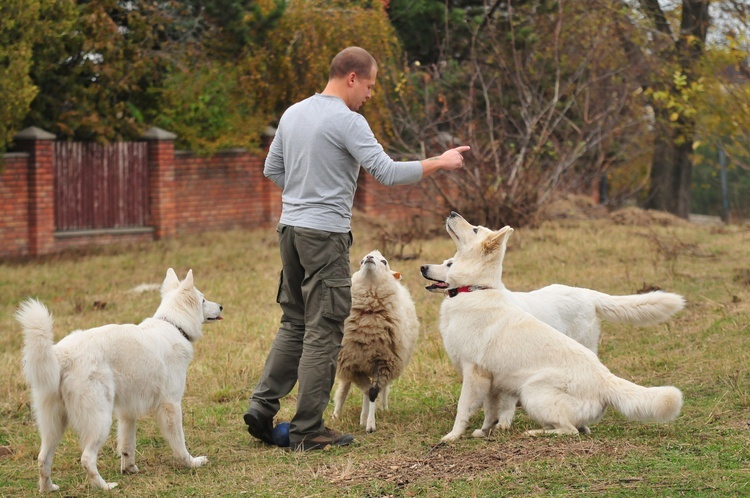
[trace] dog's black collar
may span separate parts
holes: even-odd
[[[463,292],[471,292],[479,290],[484,290],[491,289],[490,287],[471,285],[467,286],[463,286],[455,288],[448,289],[447,292],[448,297],[454,297]]]
[[[171,321],[164,318],[160,318],[160,320],[164,321],[175,327],[182,335],[187,341],[192,343],[191,339],[190,338],[186,332],[180,327]]]

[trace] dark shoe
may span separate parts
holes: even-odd
[[[244,420],[248,427],[248,432],[254,437],[269,445],[275,445],[272,435],[273,429],[273,419],[265,416],[250,408],[244,415]]]
[[[329,446],[346,446],[352,443],[354,440],[353,436],[346,434],[340,434],[329,428],[326,428],[322,434],[312,437],[308,437],[301,441],[296,443],[292,442],[289,447],[293,451],[305,451],[325,449]]]

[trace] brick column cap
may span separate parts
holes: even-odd
[[[24,129],[19,132],[14,136],[14,140],[55,140],[57,136],[40,128],[33,126]]]
[[[163,141],[166,140],[175,140],[178,136],[175,134],[157,127],[152,127],[145,132],[143,136],[144,139],[149,140]]]

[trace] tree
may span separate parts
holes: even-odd
[[[324,88],[331,58],[348,44],[366,45],[385,67],[390,67],[401,51],[381,2],[364,0],[360,2],[309,0],[290,2],[282,0],[173,0],[157,1],[83,0],[78,2],[38,0],[50,3],[50,9],[68,5],[65,21],[48,38],[33,40],[33,64],[22,67],[38,91],[23,118],[25,126],[36,125],[69,139],[105,141],[139,139],[146,128],[155,124],[177,133],[177,145],[206,153],[233,146],[256,147],[262,133],[291,103]],[[368,109],[375,131],[387,140],[389,136],[382,97],[376,97]],[[53,11],[45,18],[60,19]]]
[[[161,91],[162,109],[155,122],[177,133],[179,145],[206,152],[229,146],[253,147],[259,143],[261,134],[268,125],[275,124],[285,109],[295,102],[325,88],[331,59],[347,45],[359,45],[367,48],[380,63],[379,80],[387,83],[389,72],[400,70],[399,56],[401,49],[381,2],[369,2],[306,0],[288,3],[275,0],[252,1],[246,0],[214,0],[210,2],[196,2],[191,13],[201,17],[202,30],[211,29],[212,37],[202,37],[206,55],[169,74]],[[380,85],[365,110],[375,133],[386,143],[393,138]]]
[[[138,139],[159,109],[159,89],[171,69],[192,58],[195,42],[191,38],[190,23],[186,21],[187,14],[176,1],[159,2],[104,0],[91,0],[78,2],[49,2],[56,9],[72,6],[66,17],[67,23],[60,25],[54,34],[34,44],[34,62],[30,74],[39,91],[25,119],[25,126],[40,126],[64,138],[101,141]],[[48,19],[59,19],[54,11]]]
[[[288,106],[323,89],[326,85],[331,60],[342,49],[352,44],[366,48],[378,61],[378,84],[364,112],[378,138],[387,143],[393,139],[385,99],[391,81],[397,80],[401,70],[401,47],[385,12],[383,4],[378,1],[361,1],[301,0],[289,4],[276,26],[270,30],[263,46],[247,53],[244,58],[236,61],[247,92],[251,92],[259,112],[277,119]]]
[[[611,35],[612,24],[607,14],[574,2],[539,1],[489,10],[481,16],[466,16],[465,26],[472,34],[467,55],[462,61],[447,57],[433,65],[412,64],[404,81],[390,99],[396,129],[403,145],[419,143],[423,151],[443,148],[453,142],[472,145],[471,157],[460,174],[438,175],[425,184],[433,189],[431,197],[444,201],[436,209],[454,208],[480,223],[492,226],[534,224],[547,204],[565,192],[594,191],[602,171],[614,164],[644,121],[642,112],[627,105],[633,89],[623,76],[627,62],[619,45]]]
[[[57,5],[53,0],[4,0],[0,5],[0,151],[5,149],[21,126],[39,89],[30,76],[34,62],[32,50],[35,44],[43,44],[48,42],[60,32],[65,30],[70,18],[70,4]]]
[[[647,208],[667,211],[687,219],[690,209],[690,198],[693,146],[696,123],[695,97],[702,91],[700,68],[710,21],[708,0],[681,0],[681,12],[666,12],[658,0],[640,0],[640,11],[649,24],[647,32],[635,33],[637,23],[629,14],[629,5],[622,0],[622,24],[618,25],[620,38],[626,51],[631,59],[631,63],[654,115],[653,134],[653,153],[648,196],[645,204]],[[647,34],[653,38],[647,45],[643,41]],[[675,17],[679,13],[679,27]],[[647,53],[642,46],[650,47]]]
[[[200,20],[197,27],[200,32],[210,32],[211,36],[207,38],[204,42],[210,52],[225,59],[237,59],[244,53],[251,52],[267,43],[270,30],[277,26],[286,9],[288,2],[284,0],[183,0],[189,7],[193,17]]]
[[[153,124],[177,134],[176,146],[187,148],[200,154],[210,154],[222,149],[234,147],[254,148],[260,146],[261,134],[271,117],[256,106],[252,91],[246,92],[243,76],[234,64],[225,62],[198,60],[187,68],[180,68],[170,73],[159,91],[159,114],[153,117]]]
[[[748,53],[750,30],[750,7],[747,3],[733,0],[725,0],[714,4],[715,29],[711,32],[701,70],[704,90],[698,97],[698,105],[693,183],[692,197],[694,212],[744,218],[750,215],[750,59]]]

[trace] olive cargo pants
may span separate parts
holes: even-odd
[[[262,375],[250,399],[250,407],[269,417],[273,417],[280,408],[280,399],[289,393],[298,381],[297,409],[290,426],[290,441],[294,443],[319,434],[324,430],[323,413],[329,401],[334,381],[338,356],[343,335],[343,326],[351,306],[351,280],[349,250],[352,243],[352,233],[334,233],[279,224],[277,228],[282,265],[277,299],[282,311],[281,324],[268,355]]]

